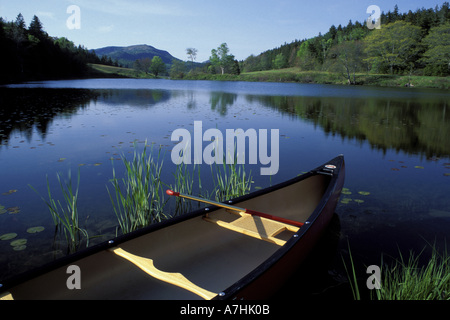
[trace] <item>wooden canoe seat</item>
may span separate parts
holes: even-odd
[[[286,241],[275,237],[283,231],[298,232],[299,227],[261,217],[248,214],[242,211],[226,210],[230,212],[241,216],[232,222],[228,222],[215,218],[207,216],[203,217],[204,220],[214,223],[220,226],[237,232],[263,240],[274,243],[281,246],[284,245]]]
[[[207,300],[209,300],[218,295],[217,294],[200,287],[191,282],[180,273],[171,273],[162,271],[156,268],[153,263],[152,259],[141,257],[130,253],[118,247],[108,249],[108,250],[125,259],[129,261],[151,276],[157,279],[185,289]]]

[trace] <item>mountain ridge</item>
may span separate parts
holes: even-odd
[[[145,44],[137,44],[139,45],[123,46],[110,46],[99,48],[92,50],[100,57],[105,56],[117,61],[121,66],[132,68],[135,61],[139,59],[147,58],[151,59],[155,56],[159,56],[163,61],[166,65],[171,65],[173,60],[181,60],[171,55],[168,51],[155,48],[155,47]]]

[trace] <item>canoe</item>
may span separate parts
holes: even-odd
[[[1,285],[0,294],[1,299],[125,299],[178,300],[212,299],[217,300],[240,299],[265,299],[271,297],[299,267],[313,249],[331,220],[343,186],[345,172],[344,157],[340,155],[323,165],[287,181],[226,202],[230,206],[249,209],[237,210],[211,205],[184,215],[127,234],[68,256],[9,280]],[[267,216],[258,216],[257,212],[267,213]]]

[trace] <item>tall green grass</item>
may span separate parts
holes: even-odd
[[[112,188],[106,186],[112,206],[118,222],[118,227],[116,235],[120,232],[124,234],[163,220],[191,211],[195,206],[200,207],[199,203],[175,197],[175,210],[170,214],[165,213],[166,205],[169,199],[165,197],[165,189],[169,188],[184,194],[195,194],[204,198],[213,198],[217,201],[224,201],[228,199],[244,195],[250,191],[252,182],[251,174],[247,174],[243,165],[233,164],[211,165],[211,180],[207,182],[208,188],[203,188],[200,166],[189,166],[185,164],[178,165],[174,173],[174,182],[170,185],[162,181],[163,161],[161,157],[161,149],[156,157],[144,147],[139,153],[136,146],[131,160],[124,155],[120,156],[124,166],[123,175],[119,176],[113,164],[111,184]],[[69,170],[68,180],[63,182],[59,173],[57,176],[63,200],[56,200],[52,193],[48,179],[47,184],[48,199],[41,197],[48,207],[56,226],[62,231],[66,238],[70,252],[76,251],[82,240],[86,238],[86,247],[89,243],[89,237],[87,231],[80,227],[78,211],[78,196],[80,177],[80,171],[78,171],[78,179],[75,188],[72,187],[71,174]],[[37,193],[36,189],[30,186]]]
[[[221,202],[247,194],[251,190],[252,180],[251,174],[246,173],[244,165],[237,165],[237,159],[236,156],[233,164],[226,164],[224,160],[222,165],[218,164],[211,166],[211,175],[214,187],[210,196],[214,197],[215,201]]]
[[[147,147],[144,147],[142,153],[138,153],[135,148],[133,159],[129,160],[122,154],[122,160],[125,166],[125,177],[120,179],[116,175],[116,171],[113,166],[113,178],[110,180],[114,190],[115,200],[108,187],[107,189],[122,233],[128,233],[151,224],[155,222],[159,222],[166,218],[163,210],[165,205],[163,185],[161,178],[161,172],[163,163],[160,159],[160,152],[155,160],[151,153],[147,156]]]
[[[66,239],[69,252],[76,252],[84,238],[86,241],[86,247],[89,246],[89,236],[86,230],[80,227],[78,208],[78,195],[80,179],[80,173],[78,170],[77,179],[77,183],[74,190],[72,184],[71,172],[69,170],[68,179],[63,182],[59,173],[57,175],[57,179],[62,193],[63,201],[55,200],[50,187],[49,181],[47,176],[47,184],[48,200],[41,196],[41,197],[46,204],[49,210],[57,230],[63,233]],[[38,194],[37,190],[30,185],[31,188]]]
[[[243,165],[236,164],[236,158],[233,164],[211,165],[211,180],[208,181],[212,188],[203,188],[203,184],[199,165],[190,166],[182,163],[177,166],[173,176],[175,181],[171,184],[164,183],[161,177],[163,162],[160,158],[160,152],[156,159],[144,149],[140,154],[135,148],[133,159],[129,160],[123,155],[122,160],[125,165],[125,177],[121,179],[117,177],[114,169],[112,182],[114,192],[108,191],[122,233],[128,233],[156,222],[191,211],[195,206],[199,207],[201,204],[178,197],[175,198],[175,208],[171,215],[165,214],[164,210],[168,201],[165,197],[164,186],[182,194],[194,194],[207,199],[212,198],[217,201],[223,201],[246,194],[250,191],[252,182],[251,174],[247,174]]]
[[[445,246],[443,253],[439,253],[435,246],[431,246],[432,252],[428,262],[424,264],[420,264],[420,258],[424,250],[418,254],[410,251],[407,260],[400,252],[399,257],[390,267],[382,264],[381,273],[380,289],[371,290],[370,295],[370,299],[381,300],[450,300],[450,259]],[[351,291],[355,300],[361,300],[362,293],[356,273],[355,266],[350,249],[349,248],[350,259],[350,263],[348,267],[343,258],[344,267],[346,271]]]
[[[386,268],[382,274],[381,289],[377,295],[377,299],[382,300],[450,300],[450,260],[446,248],[442,254],[437,251],[435,247],[432,247],[432,254],[427,264],[421,265],[419,259],[421,254],[416,255],[411,251],[408,260],[400,254],[400,259],[390,268]]]

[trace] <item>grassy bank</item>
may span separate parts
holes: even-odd
[[[326,84],[332,84],[347,85],[347,79],[342,74],[329,72],[315,71],[302,71],[297,68],[289,68],[287,69],[273,70],[243,73],[237,77],[243,81],[262,81],[285,82],[311,83]],[[379,74],[356,74],[355,80],[358,85],[388,86],[389,87],[402,87],[407,86],[410,82],[413,87],[446,89],[450,88],[450,77],[422,76],[395,75]]]
[[[271,82],[315,83],[320,84],[327,84],[348,85],[347,80],[342,74],[322,71],[303,71],[298,68],[288,68],[284,69],[250,72],[243,73],[239,75],[225,74],[188,73],[182,80],[202,80],[225,81]],[[393,75],[383,74],[356,74],[355,80],[358,85],[365,85],[391,87],[406,87],[410,82],[412,87],[450,89],[450,77],[424,76]],[[154,78],[151,74],[138,73],[133,69],[94,64],[90,64],[95,72],[94,76],[117,77],[140,78]]]
[[[156,78],[150,74],[145,74],[142,72],[137,72],[135,69],[116,67],[107,65],[95,64],[89,64],[92,70],[90,76],[93,77],[121,78]]]

